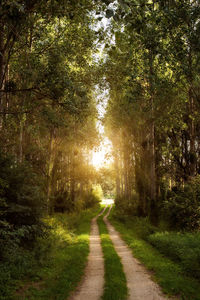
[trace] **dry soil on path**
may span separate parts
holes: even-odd
[[[106,210],[106,206],[101,213],[97,217],[93,218],[91,225],[90,242],[90,249],[87,265],[85,270],[85,274],[83,279],[76,290],[69,299],[72,300],[99,300],[103,294],[104,282],[104,262],[102,250],[100,237],[98,227],[96,220]]]
[[[121,259],[123,266],[124,272],[126,276],[129,293],[128,300],[166,300],[167,298],[163,295],[159,286],[154,282],[152,280],[149,274],[145,268],[139,263],[139,261],[134,258],[130,249],[121,238],[119,234],[115,229],[110,223],[107,218],[110,212],[111,206],[107,214],[104,218],[104,222],[106,223],[109,233],[110,237],[112,241],[116,251]]]

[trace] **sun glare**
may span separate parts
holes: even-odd
[[[111,153],[112,147],[111,143],[106,137],[103,142],[102,142],[98,151],[93,151],[92,156],[92,165],[97,169],[98,169],[107,165],[111,163],[112,161]]]

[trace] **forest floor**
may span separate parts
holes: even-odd
[[[101,249],[100,238],[96,220],[101,215],[106,214],[103,219],[103,220],[107,227],[109,235],[115,251],[121,261],[126,279],[128,289],[128,300],[141,300],[145,299],[152,300],[163,300],[167,298],[162,293],[160,287],[156,283],[152,281],[151,276],[145,268],[134,258],[130,249],[121,238],[119,234],[110,223],[107,218],[109,215],[112,207],[112,203],[107,211],[106,209],[107,205],[105,200],[105,206],[103,210],[97,217],[93,219],[92,223],[90,239],[90,252],[84,278],[73,295],[71,296],[70,300],[97,300],[101,298],[106,299],[105,294],[106,281],[104,283],[104,277],[103,254]],[[125,291],[123,296],[116,297],[117,291],[113,291],[113,297],[110,293],[109,300],[125,299],[127,297],[127,293]],[[105,257],[108,249],[103,252]],[[115,274],[111,274],[111,276],[115,276]],[[108,284],[106,289],[109,289]],[[103,245],[103,239],[102,241],[102,247]],[[105,267],[106,269],[106,262]]]
[[[46,223],[51,229],[50,233],[46,239],[42,239],[38,241],[38,246],[44,252],[37,264],[29,266],[30,274],[25,274],[17,280],[8,282],[8,284],[12,290],[6,296],[0,295],[0,300],[66,300],[81,280],[83,278],[89,252],[89,239],[91,231],[91,220],[103,209],[98,206],[91,209],[85,210],[79,213],[65,214],[59,213],[47,218]],[[0,291],[1,289],[1,275],[0,277]],[[34,252],[33,255],[38,254]]]

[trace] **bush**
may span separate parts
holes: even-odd
[[[89,192],[85,194],[85,196],[83,198],[84,204],[84,208],[86,208],[86,209],[94,207],[96,205],[101,201],[103,194],[101,187],[98,185],[94,185],[96,186],[93,186]]]
[[[36,238],[44,233],[45,229],[44,224],[40,221],[44,206],[44,195],[41,188],[40,177],[38,180],[38,175],[33,172],[32,169],[25,164],[18,165],[11,159],[0,154],[0,167],[1,171],[0,176],[0,204],[1,208],[0,221],[1,228],[0,229],[0,242],[1,240],[0,255],[2,256],[3,248],[6,248],[7,243],[16,243],[25,246],[32,246]]]
[[[75,195],[75,201],[73,202],[68,191],[57,191],[54,195],[52,202],[51,200],[55,212],[59,212],[63,213],[67,211],[68,212],[72,212],[74,211],[79,212],[84,209],[92,208],[93,207],[100,202],[103,195],[103,193],[100,185],[95,185],[88,191],[77,191]]]
[[[163,208],[164,215],[168,220],[172,227],[178,229],[195,230],[200,228],[200,176],[198,176],[193,179],[183,188],[176,188],[168,193],[167,199],[164,203],[164,210]]]
[[[66,190],[60,190],[56,192],[51,200],[51,201],[53,208],[54,212],[59,212],[63,213],[67,211],[67,212],[71,212],[74,208],[74,206],[72,200],[71,200],[69,192]]]
[[[17,164],[15,160],[0,153],[0,167],[1,171],[0,176],[0,254],[0,272],[4,269],[4,274],[1,278],[0,282],[1,288],[1,296],[6,298],[10,291],[9,284],[15,280],[21,278],[26,273],[30,272],[35,262],[32,254],[33,250],[36,246],[37,238],[46,236],[47,228],[41,220],[44,206],[44,196],[41,184],[42,180],[34,173],[32,169],[25,164]]]
[[[162,253],[177,262],[179,262],[185,271],[185,272],[190,273],[190,275],[200,279],[200,233],[193,234],[191,233],[183,233],[185,234],[177,233],[171,233],[166,232],[162,233],[156,233],[148,237],[148,241],[154,246]]]
[[[120,196],[116,197],[115,202],[116,208],[122,213],[120,214],[127,215],[137,215],[138,209],[138,205],[139,201],[138,196],[137,194],[133,194],[131,198],[132,199],[128,199],[128,198],[124,196]]]
[[[119,210],[114,210],[113,214],[112,212],[112,217],[120,222],[125,224],[126,227],[131,229],[134,228],[134,232],[138,238],[140,238],[146,240],[149,236],[150,235],[158,231],[158,228],[157,228],[150,223],[148,218],[146,217],[139,217],[135,216],[131,217],[127,215],[122,215]]]

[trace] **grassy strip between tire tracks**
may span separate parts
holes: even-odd
[[[153,271],[153,277],[159,284],[162,288],[165,293],[171,296],[178,296],[174,299],[195,300],[200,300],[200,285],[198,281],[193,278],[186,276],[183,271],[180,265],[172,261],[166,257],[162,255],[159,251],[152,246],[141,238],[139,238],[136,231],[135,233],[133,223],[131,227],[131,222],[125,223],[121,222],[113,216],[112,211],[109,219],[118,232],[120,232],[121,236],[127,244],[132,250],[135,257],[139,259],[150,271]]]
[[[102,247],[104,256],[105,274],[105,280],[104,293],[102,297],[103,300],[122,300],[127,299],[128,289],[127,291],[126,279],[120,259],[114,248],[113,244],[109,236],[109,234],[106,226],[103,220],[103,216],[100,216],[97,221],[98,223],[100,234]],[[109,208],[108,207],[104,213],[104,215],[106,214]]]
[[[87,261],[87,257],[89,253],[89,239],[91,220],[102,209],[96,208],[95,209],[87,210],[79,214],[68,215],[66,214],[58,214],[49,219],[48,222],[53,228],[51,249],[47,255],[45,264],[40,269],[39,267],[35,275],[38,281],[32,282],[21,282],[21,287],[12,299],[23,300],[21,299],[38,300],[66,300],[69,295],[76,287],[84,273],[84,269]]]

